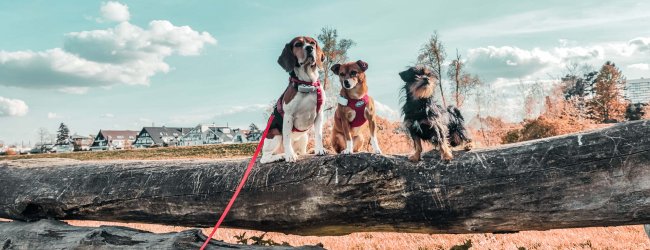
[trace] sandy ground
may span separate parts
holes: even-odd
[[[448,249],[453,246],[462,244],[470,239],[473,245],[472,249],[524,249],[566,249],[616,249],[637,250],[650,249],[650,240],[643,230],[643,225],[636,226],[603,227],[572,229],[561,229],[545,231],[528,231],[511,234],[440,234],[436,235],[422,234],[390,233],[356,233],[344,236],[321,237],[288,235],[280,233],[268,233],[267,237],[277,242],[285,241],[294,246],[311,245],[321,243],[328,249],[414,249],[423,250]],[[73,221],[67,223],[79,226],[120,225],[157,233],[181,231],[190,228],[147,224],[106,222],[90,221]],[[236,244],[235,236],[246,232],[246,236],[261,235],[263,232],[255,231],[223,228],[217,231],[214,238]],[[203,229],[204,234],[208,235],[211,229]]]

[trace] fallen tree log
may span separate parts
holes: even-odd
[[[467,152],[455,152],[456,158],[449,163],[441,162],[436,153],[417,164],[410,163],[405,156],[386,156],[370,154],[306,157],[295,164],[279,163],[256,166],[239,198],[225,221],[224,226],[307,235],[337,235],[363,231],[384,231],[438,233],[506,232],[562,228],[640,224],[650,224],[650,121],[638,121],[615,125],[605,129]],[[245,168],[247,160],[207,161],[191,160],[177,161],[127,161],[47,163],[40,167],[23,161],[5,161],[0,164],[0,217],[27,221],[41,218],[76,219],[157,223],[198,227],[211,227],[227,203]]]
[[[172,233],[157,234],[125,227],[113,226],[102,226],[97,228],[72,226],[64,222],[51,220],[41,220],[37,222],[0,222],[0,249],[124,249],[199,249],[206,238],[199,229],[195,229]],[[211,240],[205,249],[240,249],[247,250],[266,249],[277,250],[300,249],[323,249],[322,247],[312,246],[295,247],[287,246],[263,246],[232,244]]]

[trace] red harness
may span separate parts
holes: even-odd
[[[369,96],[368,95],[364,95],[361,99],[352,99],[345,97],[344,97],[347,101],[347,107],[352,108],[355,112],[355,118],[349,123],[351,128],[352,127],[359,127],[363,125],[364,125],[367,120],[365,116],[365,109],[367,105],[369,100]]]
[[[323,97],[322,92],[320,86],[320,79],[315,82],[308,82],[297,79],[293,77],[289,77],[289,82],[292,86],[293,87],[297,89],[299,85],[303,85],[312,86],[316,88],[317,99],[316,112],[320,112],[323,102]],[[276,106],[277,111],[280,115],[282,117],[284,116],[283,101],[284,92],[277,101]],[[292,129],[293,132],[303,132],[307,130],[300,130],[294,127]]]

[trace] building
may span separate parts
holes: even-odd
[[[145,127],[141,130],[136,139],[133,145],[134,147],[139,148],[160,147],[175,146],[179,145],[180,139],[186,134],[192,130],[192,128],[166,127],[164,126],[162,127]]]
[[[217,126],[213,124],[200,124],[191,130],[185,135],[180,139],[180,145],[186,146],[201,145],[211,144],[234,143],[238,143],[247,142],[246,136],[238,129],[232,129],[228,127]]]
[[[626,80],[625,98],[632,103],[650,103],[650,79],[641,78],[641,79]]]
[[[74,147],[74,151],[88,151],[92,145],[94,140],[93,141],[93,137],[89,136],[83,136],[75,134],[71,136],[70,137]]]
[[[110,150],[129,149],[135,140],[138,134],[138,131],[124,130],[100,130],[95,138],[90,150],[94,151],[99,150]]]

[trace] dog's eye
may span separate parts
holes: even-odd
[[[357,72],[355,71],[351,71],[350,74],[352,77],[356,76],[357,74]]]
[[[301,42],[297,42],[299,43],[295,43],[294,46],[295,47],[303,47],[304,44]]]
[[[342,76],[345,76],[345,73],[341,73],[338,75]]]

